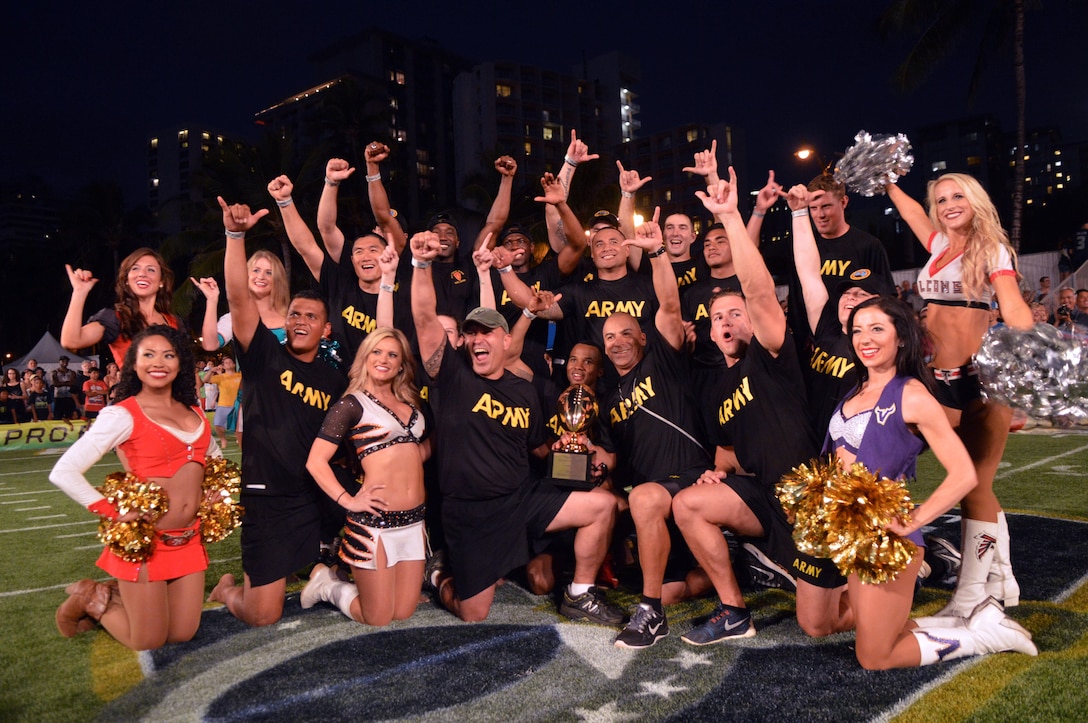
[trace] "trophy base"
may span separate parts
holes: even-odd
[[[592,472],[589,453],[555,451],[550,454],[549,461],[548,475],[556,486],[564,488],[579,490],[591,490],[597,485],[590,480]]]

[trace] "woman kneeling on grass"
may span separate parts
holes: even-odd
[[[168,643],[191,640],[198,628],[203,604],[205,572],[209,560],[202,542],[197,512],[202,502],[205,459],[220,456],[205,415],[200,411],[194,384],[195,363],[189,341],[181,332],[164,325],[154,325],[137,334],[127,352],[117,390],[117,403],[103,409],[94,425],[59,459],[49,479],[70,497],[105,519],[128,522],[140,518],[138,510],[120,516],[116,507],[88,483],[84,473],[114,448],[126,472],[160,486],[168,498],[167,510],[156,522],[150,557],[143,563],[129,563],[107,548],[96,564],[116,579],[102,584],[86,578],[66,588],[71,597],[58,608],[55,622],[66,638],[93,628],[96,620],[120,643],[134,650],[151,650]]]
[[[379,626],[410,617],[418,605],[425,566],[423,462],[429,454],[429,441],[422,442],[425,426],[413,380],[414,372],[409,343],[401,331],[382,327],[368,335],[354,359],[345,395],[332,407],[310,451],[306,467],[325,493],[348,511],[340,558],[353,568],[355,585],[337,580],[332,570],[321,563],[315,566],[301,595],[302,608],[310,608],[320,600],[334,604],[348,617],[360,623]],[[361,490],[353,496],[343,488],[329,464],[344,439],[349,439],[360,461],[365,480]]]
[[[853,309],[848,324],[855,359],[860,362],[859,383],[834,412],[829,427],[829,444],[846,469],[856,461],[892,480],[914,478],[917,458],[927,443],[948,474],[930,497],[913,511],[909,520],[895,521],[887,529],[911,540],[919,547],[909,565],[892,581],[879,584],[863,583],[856,573],[849,576],[849,600],[855,611],[857,660],[867,669],[910,667],[973,655],[1010,651],[1038,655],[1029,633],[1006,615],[998,602],[991,597],[965,618],[925,618],[909,621],[916,577],[924,556],[921,529],[953,506],[978,483],[972,460],[924,380],[932,378],[925,366],[921,329],[910,306],[896,299],[882,295],[862,302]]]

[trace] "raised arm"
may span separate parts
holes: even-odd
[[[413,271],[411,291],[411,304],[419,350],[425,372],[433,379],[437,376],[446,345],[446,333],[437,316],[437,302],[431,265],[439,253],[440,243],[437,234],[428,231],[415,234],[410,239]]]
[[[786,319],[776,295],[774,281],[758,249],[748,236],[737,206],[738,196],[737,180],[734,168],[729,167],[729,182],[722,181],[715,187],[709,187],[707,193],[700,192],[696,193],[707,209],[723,223],[728,236],[736,273],[745,297],[754,335],[763,347],[775,356],[786,342]]]
[[[559,215],[563,230],[566,235],[566,242],[558,253],[557,264],[562,275],[572,274],[584,254],[587,243],[586,237],[580,223],[566,201],[567,195],[559,180],[550,173],[545,173],[541,179],[542,195],[535,197],[535,201],[548,204],[547,208],[556,210]]]
[[[635,238],[634,218],[635,200],[635,193],[644,185],[653,179],[649,176],[642,178],[635,169],[626,170],[620,161],[616,161],[619,172],[619,184],[621,191],[621,199],[617,215],[620,225],[620,230],[626,240]],[[630,255],[629,264],[633,269],[638,270],[642,259],[642,254],[637,253]]]
[[[479,248],[490,240],[492,244],[496,242],[509,216],[513,179],[517,169],[516,161],[511,156],[502,156],[495,161],[494,167],[501,175],[499,188],[487,218],[476,239],[474,248]]]
[[[563,190],[565,200],[569,197],[570,185],[577,166],[586,161],[599,159],[599,154],[590,154],[585,143],[577,138],[576,131],[571,129],[571,141],[564,157],[564,162],[556,177]],[[559,253],[569,242],[568,232],[560,214],[554,206],[550,205],[545,208],[545,217],[549,243],[554,252]]]
[[[492,281],[491,269],[493,264],[493,257],[492,252],[488,246],[489,238],[473,251],[472,258],[478,276],[480,292],[478,302],[481,307],[496,309],[496,297]]]
[[[492,252],[494,265],[498,271],[505,290],[514,304],[523,309],[528,309],[542,318],[557,321],[563,319],[563,313],[557,302],[543,308],[539,306],[538,297],[534,290],[530,287],[511,270],[511,255],[503,246],[498,246]]]
[[[280,175],[269,183],[267,189],[279,208],[285,231],[291,244],[303,259],[313,279],[319,281],[324,256],[312,232],[301,217],[292,199],[293,184],[286,175]]]
[[[407,243],[407,236],[401,225],[393,215],[386,191],[382,182],[379,164],[388,157],[390,150],[387,145],[374,141],[367,145],[364,153],[366,164],[366,177],[368,197],[372,213],[384,236],[391,241],[397,253],[402,253]]]
[[[91,346],[101,341],[104,334],[104,327],[98,322],[82,324],[87,297],[98,281],[89,270],[74,269],[66,263],[65,267],[73,290],[68,309],[62,324],[60,342],[63,347],[74,352],[79,349]]]
[[[699,151],[694,154],[694,165],[689,167],[684,167],[682,171],[705,177],[705,185],[709,186],[717,183],[721,180],[718,174],[718,166],[716,156],[716,139],[712,139],[711,147],[709,150]]]
[[[793,215],[792,224],[793,248],[795,268],[801,286],[803,301],[810,330],[814,333],[829,298],[826,286],[823,282],[820,272],[821,262],[818,247],[813,232],[808,209],[808,191],[804,185],[798,184],[791,188],[786,198]]]
[[[893,203],[900,215],[907,224],[922,245],[928,247],[929,239],[936,230],[922,205],[905,193],[895,184],[886,184],[885,189],[889,198]]]
[[[394,295],[396,284],[396,275],[399,265],[399,254],[390,241],[386,246],[378,260],[381,275],[376,312],[376,322],[378,327],[394,327]]]
[[[205,296],[206,302],[205,314],[202,320],[201,331],[201,348],[205,351],[215,351],[219,348],[218,315],[218,304],[220,292],[216,279],[209,277],[198,279],[190,277],[190,281]]]
[[[774,170],[769,170],[766,184],[756,195],[755,207],[747,225],[747,231],[749,236],[758,248],[760,242],[760,234],[764,218],[769,209],[777,202],[782,187],[776,183]]]
[[[223,212],[223,218],[226,235],[226,249],[224,257],[224,276],[228,303],[231,313],[235,341],[243,351],[248,348],[260,320],[260,314],[255,300],[249,292],[244,234],[262,218],[270,212],[265,208],[252,213],[248,205],[238,204],[229,206],[222,197],[216,197]]]
[[[338,188],[341,182],[345,180],[353,174],[355,170],[346,160],[335,158],[327,162],[323,189],[319,202],[317,218],[318,231],[322,238],[326,250],[332,259],[339,263],[345,242],[345,237],[336,224],[337,216]]]
[[[654,290],[658,300],[659,307],[655,317],[655,325],[661,337],[675,350],[682,349],[686,339],[681,313],[679,293],[675,275],[667,255],[663,253],[664,241],[659,223],[660,207],[656,207],[652,220],[643,223],[636,228],[636,237],[632,240],[625,240],[624,245],[641,249],[650,260]]]

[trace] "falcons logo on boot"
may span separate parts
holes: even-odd
[[[981,533],[975,536],[975,548],[974,550],[976,559],[980,560],[993,548],[997,541],[995,537],[987,533]]]

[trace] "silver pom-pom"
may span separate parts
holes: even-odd
[[[1058,426],[1072,426],[1088,418],[1088,351],[1078,340],[1068,338],[1052,325],[1039,323],[1030,330],[1022,331],[1003,326],[992,327],[987,333],[975,358],[985,397],[1007,406],[1023,410],[1035,419],[1048,420]]]
[[[910,143],[905,134],[872,136],[862,129],[855,137],[855,144],[849,148],[837,165],[834,175],[837,182],[845,184],[851,191],[867,197],[884,194],[886,184],[896,183],[899,177],[905,175],[912,167],[914,160]]]

